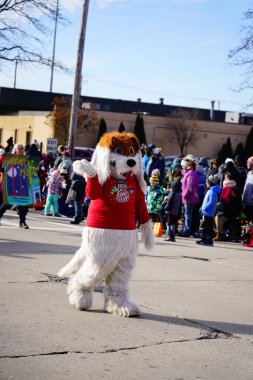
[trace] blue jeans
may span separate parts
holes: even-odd
[[[183,225],[181,231],[181,235],[190,236],[191,225],[192,223],[192,215],[194,207],[194,204],[183,204]]]
[[[80,200],[74,200],[74,204],[75,212],[74,219],[76,222],[80,222],[82,219],[82,201]]]

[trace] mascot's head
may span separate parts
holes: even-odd
[[[140,187],[144,193],[146,189],[146,185],[144,179],[142,165],[142,158],[140,146],[138,139],[134,134],[125,132],[121,133],[117,132],[108,132],[103,135],[99,141],[94,152],[91,163],[94,165],[97,170],[100,184],[102,184],[111,176],[112,176],[118,179],[126,179],[127,176],[134,175],[137,177]]]

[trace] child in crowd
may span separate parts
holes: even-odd
[[[59,212],[61,216],[70,217],[74,216],[74,211],[73,202],[71,202],[71,204],[66,203],[70,187],[71,187],[71,181],[69,177],[68,173],[66,169],[62,169],[60,173],[61,187],[61,198],[60,198],[58,203],[59,207]]]
[[[215,219],[217,234],[214,239],[214,241],[218,241],[222,240],[223,230],[223,225],[233,220],[233,219],[238,218],[240,214],[242,209],[241,192],[240,188],[237,185],[236,181],[232,179],[232,175],[227,171],[224,175],[223,185],[220,197],[220,201],[218,207],[217,213]]]
[[[150,185],[147,190],[146,196],[146,200],[148,211],[153,222],[156,222],[158,218],[159,220],[160,222],[161,218],[160,214],[162,207],[163,198],[164,194],[162,186],[159,183],[159,177],[154,175],[153,174],[150,178]]]
[[[219,175],[210,175],[206,181],[207,189],[200,211],[203,216],[202,231],[202,239],[196,242],[197,244],[202,245],[213,246],[213,236],[214,232],[213,228],[214,222],[214,217],[216,210],[217,203],[219,194],[221,193],[221,189],[219,185]]]
[[[48,190],[47,192],[47,196],[45,208],[44,213],[46,216],[50,216],[50,211],[52,205],[53,207],[54,216],[61,216],[58,212],[58,200],[61,195],[61,185],[60,174],[58,170],[54,170],[48,180],[46,185]]]
[[[178,221],[180,217],[182,205],[182,188],[181,181],[179,180],[174,180],[171,184],[171,191],[167,198],[167,200],[165,206],[165,212],[167,217],[166,220],[167,229],[166,232],[165,241],[170,241],[175,242],[176,229],[177,227]]]

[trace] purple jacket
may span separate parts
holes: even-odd
[[[193,170],[189,169],[191,170],[187,170],[182,179],[182,203],[185,204],[198,204],[199,202],[199,195],[198,190],[199,180],[199,176],[197,172]]]

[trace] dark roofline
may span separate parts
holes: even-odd
[[[141,113],[153,116],[160,116],[162,117],[167,116],[177,109],[194,110],[200,111],[201,116],[201,120],[205,120],[210,121],[210,109],[199,109],[187,107],[165,105],[161,103],[150,103],[139,101],[133,101],[85,96],[81,96],[83,103],[91,103],[96,105],[95,109],[103,111],[122,113]],[[17,89],[4,87],[0,87],[0,114],[12,114],[21,111],[50,111],[53,100],[57,97],[67,96],[71,96],[70,94],[56,93],[52,93],[40,91],[21,89]],[[225,122],[226,111],[222,111],[214,110],[214,121]]]

